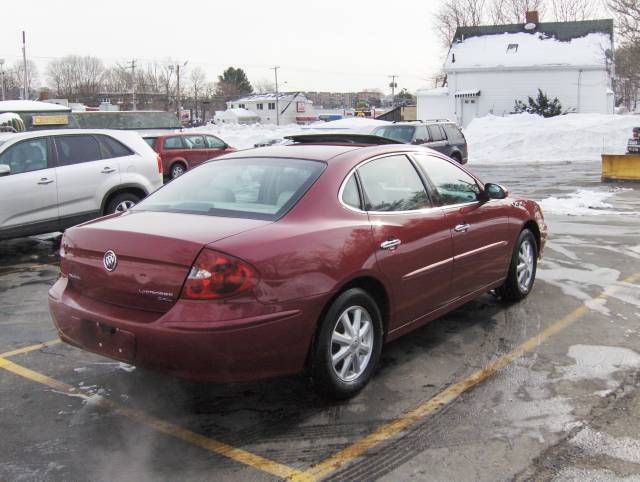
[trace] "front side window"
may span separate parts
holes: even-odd
[[[257,158],[236,158],[210,162],[203,165],[196,170],[189,171],[148,197],[133,209],[145,211],[178,212],[226,217],[276,220],[298,201],[324,170],[325,164],[321,162],[295,159]]]
[[[206,147],[212,149],[222,149],[226,147],[226,144],[221,140],[213,136],[205,136]]]
[[[204,149],[204,140],[203,136],[197,135],[183,136],[184,143],[188,149]]]
[[[48,154],[46,138],[38,138],[23,141],[11,146],[0,155],[0,164],[9,165],[11,170],[10,175],[45,169],[48,167]]]
[[[178,149],[184,149],[181,137],[177,136],[176,136],[174,137],[165,138],[163,142],[163,149],[167,150]]]
[[[438,157],[419,154],[415,154],[414,156],[419,165],[425,172],[433,184],[442,205],[449,205],[473,202],[477,201],[480,190],[474,178],[450,162]]]
[[[358,170],[367,200],[367,211],[404,211],[415,210],[429,207],[430,203],[423,184],[416,170],[407,157],[403,155],[397,155],[376,159],[363,165]]]
[[[56,146],[57,156],[57,163],[58,167],[93,161],[102,159],[102,156],[99,143],[95,137],[88,135],[72,135],[68,136],[54,136],[54,141]]]

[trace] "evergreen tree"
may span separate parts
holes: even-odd
[[[217,95],[221,97],[226,101],[239,97],[253,93],[253,89],[244,70],[241,68],[228,67],[223,73],[224,74],[218,76],[217,89]]]
[[[557,97],[552,100],[540,89],[538,89],[538,95],[536,100],[529,96],[528,99],[528,105],[520,100],[515,100],[514,111],[518,113],[526,112],[534,114],[541,115],[546,118],[556,116],[562,114],[562,107]]]

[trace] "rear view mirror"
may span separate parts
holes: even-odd
[[[9,165],[4,164],[0,164],[0,177],[6,176],[10,175],[11,169]]]
[[[507,197],[508,193],[507,189],[502,186],[498,184],[492,183],[487,183],[484,187],[484,194],[486,200],[495,199],[503,199]]]

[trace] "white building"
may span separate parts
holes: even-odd
[[[612,86],[613,70],[613,20],[603,20],[568,22],[537,23],[537,13],[529,12],[528,23],[496,26],[462,27],[457,29],[444,66],[447,77],[447,87],[418,91],[418,119],[445,117],[456,121],[465,128],[473,118],[490,114],[501,116],[513,112],[516,99],[527,102],[528,96],[536,98],[539,88],[551,99],[558,97],[564,111],[582,113],[614,113],[614,98]]]
[[[300,92],[293,93],[279,93],[277,100],[274,93],[250,95],[242,98],[227,102],[227,109],[232,109],[237,108],[250,110],[258,116],[261,123],[270,124],[276,124],[276,105],[280,111],[279,120],[280,124],[307,124],[318,120],[312,101],[308,99]]]

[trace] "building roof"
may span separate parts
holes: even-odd
[[[231,117],[241,119],[259,119],[259,116],[254,112],[246,109],[240,108],[231,108],[233,109],[228,109],[224,111],[216,111],[216,117],[220,117],[229,118]]]
[[[14,112],[18,113],[21,112],[71,112],[71,108],[56,104],[45,102],[26,100],[10,100],[8,101],[0,101],[0,112]]]
[[[607,60],[606,52],[613,49],[613,20],[596,20],[592,21],[539,23],[534,30],[526,30],[523,24],[516,24],[496,26],[461,27],[457,30],[445,63],[445,70],[452,71],[466,69],[507,68],[581,66],[605,67]]]
[[[419,96],[447,96],[450,88],[446,87],[424,88],[418,89],[417,93],[415,93]]]
[[[227,102],[235,104],[235,103],[258,102],[275,102],[276,98],[275,93],[265,93],[263,94],[256,94],[250,95],[237,99]],[[294,100],[304,102],[302,101],[310,102],[303,93],[299,92],[282,92],[278,94],[278,102],[286,102]]]

